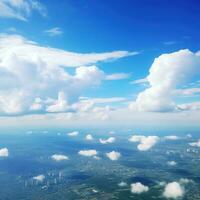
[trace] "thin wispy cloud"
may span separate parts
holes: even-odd
[[[57,36],[61,36],[63,34],[63,30],[62,32],[61,28],[57,27],[55,27],[44,31],[47,35],[53,37]]]
[[[130,77],[130,74],[124,73],[117,73],[115,74],[107,75],[106,78],[106,80],[119,80],[126,79]]]
[[[20,1],[12,0],[1,0],[0,3],[0,17],[5,18],[13,18],[24,21],[27,21],[32,12],[35,11],[39,13],[43,16],[46,16],[47,14],[46,8],[43,4],[38,1],[34,0],[18,0]]]

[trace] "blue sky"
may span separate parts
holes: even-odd
[[[63,123],[68,120],[84,122],[80,116],[84,115],[90,123],[89,118],[95,118],[95,123],[99,123],[100,118],[104,121],[110,120],[113,124],[119,120],[111,117],[123,112],[122,118],[128,115],[127,123],[132,125],[133,116],[142,115],[146,120],[151,112],[152,119],[159,114],[169,123],[171,115],[182,122],[185,114],[190,116],[188,120],[189,125],[198,123],[200,105],[199,96],[200,91],[199,72],[200,55],[199,50],[200,3],[196,0],[187,1],[129,0],[124,1],[120,0],[113,1],[109,0],[98,1],[94,0],[83,0],[75,1],[69,0],[59,1],[11,0],[2,0],[0,7],[1,55],[2,59],[1,64],[0,78],[6,83],[2,85],[0,92],[0,113],[8,123],[11,118],[29,117],[33,115],[33,119],[51,115],[56,118],[61,114]],[[83,54],[85,61],[78,64],[72,62],[72,66],[59,54],[60,49],[74,54],[80,52],[81,56],[75,59],[80,59]],[[47,65],[46,76],[41,70],[42,64]],[[19,97],[11,101],[6,92]],[[133,82],[141,79],[147,80],[137,84]],[[18,87],[12,85],[11,81],[17,81]],[[59,77],[65,77],[56,81],[56,73]],[[30,76],[30,80],[25,80],[23,76]],[[53,58],[49,53],[53,47]],[[95,56],[107,56],[100,59]],[[40,47],[44,48],[40,54]],[[34,50],[39,53],[30,53]],[[105,55],[108,51],[112,54]],[[57,71],[51,70],[57,67]],[[30,56],[31,62],[28,62]],[[79,72],[75,71],[80,68]],[[43,85],[39,84],[40,80]]]

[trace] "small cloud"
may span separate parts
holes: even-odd
[[[169,161],[166,163],[170,166],[174,166],[178,164],[174,161]]]
[[[144,79],[138,79],[130,82],[130,84],[144,84],[148,82],[147,78],[142,78]]]
[[[149,189],[149,187],[142,184],[143,183],[138,182],[136,183],[131,184],[131,192],[136,194],[140,194],[144,192],[147,192]]]
[[[79,132],[78,131],[74,131],[67,134],[67,135],[71,137],[75,137],[79,135]]]
[[[159,141],[159,137],[157,136],[148,136],[138,135],[134,135],[128,140],[131,142],[139,142],[138,147],[137,145],[138,150],[142,151],[146,151],[150,149]]]
[[[179,183],[184,185],[185,184],[191,183],[194,182],[190,179],[185,178],[181,178],[179,181]]]
[[[90,141],[95,139],[93,137],[91,134],[87,134],[85,138],[85,139]]]
[[[105,79],[108,80],[119,80],[126,79],[130,77],[130,74],[124,73],[114,73],[116,74],[107,75]]]
[[[127,183],[122,181],[123,182],[118,183],[118,186],[121,187],[126,187],[127,185]]]
[[[3,148],[1,149],[0,150],[0,157],[8,157],[9,156],[9,152],[7,148]]]
[[[196,147],[200,147],[200,139],[196,142],[189,143],[190,146]]]
[[[94,193],[98,193],[98,190],[94,189],[92,189],[93,194]]]
[[[132,142],[139,142],[144,138],[146,137],[142,135],[133,135],[133,137],[132,135],[130,139],[129,137],[129,141]]]
[[[41,174],[42,175],[40,175],[33,177],[33,180],[35,180],[39,182],[43,182],[45,178],[45,176]]]
[[[121,154],[120,153],[115,151],[110,151],[112,152],[106,153],[106,155],[109,159],[114,161],[119,159],[121,156]]]
[[[93,156],[94,159],[98,160],[102,159],[98,156]]]
[[[170,136],[165,136],[164,139],[169,140],[176,140],[180,139],[178,136],[174,135],[168,135]]]
[[[102,144],[114,143],[116,139],[114,138],[116,137],[110,137],[107,139],[101,139],[100,137],[99,142]]]
[[[168,41],[163,43],[165,44],[163,45],[173,45],[177,43],[176,41]]]
[[[170,182],[172,183],[168,183],[165,187],[163,194],[164,197],[169,198],[174,198],[174,199],[182,197],[184,194],[184,188],[177,182]]]
[[[63,34],[63,32],[59,27],[55,27],[44,31],[45,33],[52,37],[55,36],[59,36]]]
[[[60,154],[55,154],[51,156],[52,159],[56,161],[61,161],[70,159],[68,157],[68,156]]]
[[[80,155],[88,157],[96,156],[98,153],[96,150],[90,149],[92,150],[81,150],[77,153]]]

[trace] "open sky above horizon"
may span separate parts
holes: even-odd
[[[200,125],[200,42],[199,34],[200,26],[200,4],[198,0],[173,0],[168,1],[152,0],[118,0],[114,1],[108,0],[99,1],[95,0],[65,0],[61,1],[51,0],[0,0],[0,122],[1,126],[31,125],[80,126],[93,127],[97,126],[114,127],[155,127],[199,129]]]

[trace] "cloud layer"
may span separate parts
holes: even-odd
[[[106,80],[106,74],[96,66],[92,65],[98,62],[121,58],[133,54],[126,51],[117,51],[105,53],[99,53],[83,54],[75,53],[53,48],[40,46],[36,43],[18,35],[0,35],[0,82],[2,83],[0,87],[0,115],[15,115],[33,113],[44,113],[48,112],[52,113],[69,111],[74,112],[82,106],[82,104],[76,104],[72,106],[72,104],[77,103],[82,92],[90,87],[94,87],[100,84],[102,80]],[[73,73],[67,72],[68,68],[75,68]]]

